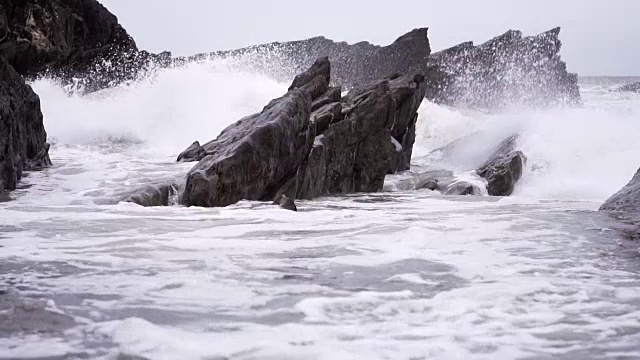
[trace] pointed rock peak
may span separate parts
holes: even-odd
[[[542,33],[537,36],[539,37],[548,38],[546,37],[558,38],[561,30],[561,27],[557,27]]]
[[[402,42],[405,41],[426,40],[428,41],[428,32],[429,28],[417,28],[399,37],[394,43]]]
[[[300,88],[304,87],[310,83],[318,77],[323,77],[326,81],[327,86],[330,82],[331,68],[330,62],[328,57],[319,57],[314,63],[308,70],[296,76],[292,84],[289,88],[289,91]]]

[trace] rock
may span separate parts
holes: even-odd
[[[616,91],[621,92],[636,92],[636,93],[640,92],[640,82],[636,82],[638,83],[629,84],[621,87],[616,90]]]
[[[621,232],[624,236],[633,240],[640,240],[640,168],[628,184],[610,198],[600,207],[599,211],[610,213],[617,220],[626,225],[621,229],[617,226],[613,226],[614,230]]]
[[[630,182],[617,193],[610,198],[600,207],[600,211],[604,211],[628,214],[634,214],[640,216],[640,171],[639,169]]]
[[[485,195],[485,193],[482,188],[481,188],[475,184],[463,180],[457,179],[449,183],[444,184],[440,183],[438,185],[438,189],[443,195],[456,196],[466,196],[471,195],[480,196]]]
[[[67,83],[75,81],[86,91],[93,91],[124,81],[132,80],[159,64],[169,66],[172,56],[168,53],[157,55],[138,50],[134,41],[119,23],[117,18],[96,0],[53,0],[47,1],[25,0],[23,1],[5,1],[0,4],[0,53],[21,75],[36,76],[46,73]]]
[[[173,199],[176,198],[179,190],[177,184],[169,183],[171,184],[151,185],[147,186],[122,197],[120,201],[134,203],[146,207],[151,207],[168,206],[173,205]]]
[[[46,143],[47,135],[43,123],[43,117],[40,107],[40,99],[24,81],[20,75],[0,56],[0,192],[4,190],[14,190],[24,171],[34,170],[51,165],[48,153],[50,145]]]
[[[178,162],[186,162],[199,161],[203,159],[206,155],[206,150],[202,147],[198,141],[196,141],[179,155],[177,159]]]
[[[478,175],[486,179],[488,183],[487,189],[490,196],[509,196],[513,193],[516,184],[522,176],[523,170],[526,163],[526,158],[522,152],[515,149],[518,136],[512,136],[503,142],[496,151],[490,158],[481,168],[477,170]]]
[[[408,170],[415,136],[415,124],[417,117],[417,110],[424,96],[424,78],[418,74],[377,81],[366,87],[353,89],[342,101],[343,118],[334,123],[324,132],[316,137],[307,162],[297,171],[295,198],[310,199],[322,196],[360,192],[377,192],[383,189],[385,174]],[[295,196],[290,191],[289,196]]]
[[[281,98],[273,100],[259,113],[244,118],[226,128],[217,139],[208,143],[203,146],[208,155],[199,162],[188,174],[182,203],[188,206],[214,207],[231,205],[241,200],[263,200],[274,199],[277,192],[295,173],[306,157],[313,141],[313,134],[309,127],[312,99],[309,92],[298,87],[304,87],[315,92],[319,91],[316,79],[325,79],[331,74],[326,59],[320,59],[307,73],[297,77],[289,92]],[[329,84],[324,81],[326,92]],[[320,75],[320,69],[326,73]],[[303,78],[309,82],[304,83]]]
[[[283,209],[297,212],[298,210],[294,200],[290,198],[283,194],[275,199],[274,201],[274,205],[278,205]]]
[[[580,96],[577,75],[569,73],[559,55],[561,44],[559,37],[560,28],[556,28],[536,36],[523,37],[521,32],[512,30],[479,46],[468,42],[431,55],[427,28],[418,28],[400,37],[394,43],[383,47],[361,42],[352,45],[319,37],[297,41],[259,45],[237,50],[202,54],[187,58],[175,59],[176,64],[213,58],[244,58],[252,68],[260,70],[283,81],[304,70],[320,56],[327,56],[332,63],[334,83],[341,84],[347,89],[361,87],[391,74],[403,74],[418,73],[425,74],[428,85],[426,95],[428,99],[437,103],[459,107],[498,110],[511,106],[542,107],[580,104]]]
[[[425,73],[428,80],[427,98],[435,103],[460,107],[490,109],[502,109],[510,106],[545,107],[555,105],[574,105],[580,103],[580,95],[577,83],[577,75],[568,73],[565,64],[560,57],[561,42],[559,38],[560,28],[556,28],[539,35],[523,38],[521,32],[512,30],[481,45],[475,46],[470,42],[464,43],[443,51],[431,55]]]
[[[477,175],[468,176],[464,173],[462,177],[455,175],[453,171],[441,169],[442,170],[429,170],[421,173],[413,174],[409,177],[400,181],[396,184],[396,188],[400,190],[420,190],[427,189],[431,191],[437,191],[444,195],[471,195],[482,196],[487,194],[483,181],[480,181]]]
[[[319,57],[328,57],[332,66],[332,78],[335,84],[340,84],[347,89],[364,86],[395,73],[422,73],[426,69],[427,59],[431,52],[428,36],[428,28],[418,28],[400,37],[394,42],[387,46],[381,46],[373,45],[367,42],[361,42],[351,45],[344,42],[335,42],[323,37],[319,37],[298,41],[264,44],[231,51],[221,51],[208,54],[201,54],[186,58],[176,59],[176,64],[213,58],[236,58],[248,55],[252,58],[251,67],[260,69],[282,81],[286,81],[306,69]],[[273,66],[274,62],[281,66]]]
[[[280,199],[283,195],[291,199],[311,199],[322,196],[358,192],[376,192],[381,190],[386,174],[408,169],[414,141],[417,112],[426,90],[423,75],[392,76],[352,90],[338,102],[330,102],[338,98],[336,88],[329,88],[331,67],[327,58],[319,58],[310,69],[296,77],[287,94],[270,102],[261,113],[244,118],[224,130],[217,139],[202,146],[207,155],[189,172],[182,202],[188,206],[226,206],[241,200],[257,200]],[[312,111],[313,105],[320,100],[325,104]]]

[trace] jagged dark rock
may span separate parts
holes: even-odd
[[[207,154],[188,174],[182,203],[189,206],[226,206],[241,200],[260,200],[281,199],[283,195],[291,199],[312,199],[320,196],[358,192],[375,192],[381,190],[386,174],[408,169],[414,140],[417,111],[425,94],[424,77],[420,75],[392,76],[352,90],[342,99],[338,98],[339,90],[329,87],[331,70],[328,58],[319,58],[310,69],[296,77],[287,94],[273,101],[260,113],[244,118],[224,130],[217,139],[202,146]],[[314,103],[320,103],[316,110],[312,111]]]
[[[600,207],[599,211],[607,212],[613,215],[616,219],[628,224],[627,228],[622,231],[626,237],[636,240],[640,239],[640,168],[628,184],[610,198]]]
[[[253,68],[257,68],[280,80],[285,81],[304,71],[319,57],[328,57],[332,65],[332,78],[334,83],[342,85],[347,89],[362,86],[396,73],[421,73],[426,69],[427,59],[431,51],[428,36],[428,28],[417,28],[400,37],[394,42],[387,46],[381,46],[373,45],[367,42],[360,42],[352,45],[345,42],[337,42],[321,37],[316,37],[304,40],[288,42],[264,44],[231,51],[221,51],[208,54],[201,54],[186,58],[176,59],[176,64],[212,58],[222,58],[241,57],[249,54],[253,62],[249,64]]]
[[[24,171],[34,170],[51,165],[48,153],[50,145],[46,142],[47,136],[43,123],[43,117],[40,107],[40,99],[24,81],[20,75],[0,56],[0,193],[4,190],[14,190]]]
[[[513,193],[516,184],[522,176],[526,158],[522,152],[516,149],[516,143],[519,136],[512,136],[506,140],[499,146],[497,150],[483,166],[477,170],[478,175],[486,179],[488,183],[487,190],[490,196],[509,196]]]
[[[427,98],[437,103],[461,107],[495,109],[516,105],[531,107],[541,107],[555,105],[573,105],[581,103],[577,75],[568,73],[565,64],[560,57],[561,42],[559,38],[560,28],[556,28],[539,35],[530,37],[523,37],[521,32],[512,30],[481,45],[475,47],[470,41],[431,55],[426,71],[428,82]]]
[[[283,194],[282,194],[274,200],[274,205],[278,205],[283,209],[292,211],[297,212],[298,210],[294,200],[290,198]]]
[[[511,106],[541,107],[580,104],[580,96],[577,75],[569,73],[559,54],[561,43],[559,39],[560,28],[556,28],[536,36],[523,37],[521,32],[512,30],[479,46],[468,42],[431,55],[427,28],[420,28],[403,35],[390,45],[381,47],[363,41],[352,45],[319,37],[298,41],[260,45],[237,50],[198,55],[188,58],[175,59],[177,64],[211,58],[248,58],[240,63],[265,72],[282,80],[288,79],[307,68],[319,56],[328,56],[332,63],[334,82],[348,89],[365,85],[394,73],[424,73],[428,82],[427,98],[437,103],[460,107],[498,110]]]
[[[604,211],[640,215],[640,168],[630,182],[617,193],[610,198],[600,207],[600,211]]]
[[[156,55],[143,51],[139,51],[134,41],[118,22],[117,18],[96,0],[23,0],[21,1],[3,1],[0,5],[0,53],[21,75],[32,76],[47,74],[66,83],[74,81],[86,92],[97,90],[125,81],[133,80],[157,65],[168,66],[171,62],[171,55],[167,53]]]
[[[636,93],[640,92],[640,82],[636,82],[638,83],[634,83],[626,85],[625,85],[617,89],[616,91],[621,92],[636,92]]]
[[[400,181],[394,186],[398,189],[406,191],[409,190],[421,190],[425,189],[433,191],[437,191],[444,195],[487,195],[484,186],[480,183],[462,179],[456,176],[453,171],[442,169],[437,170],[430,170],[419,173],[412,174],[407,178]]]
[[[203,159],[206,155],[206,150],[202,147],[198,141],[196,141],[179,155],[177,159],[178,162],[186,162],[199,161]]]
[[[171,183],[146,186],[122,197],[119,201],[134,203],[146,207],[155,207],[172,205],[172,199],[178,195],[179,188],[176,184]]]

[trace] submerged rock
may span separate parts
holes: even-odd
[[[0,56],[0,193],[4,190],[14,190],[24,171],[33,170],[51,165],[48,152],[50,145],[46,143],[47,135],[43,123],[43,117],[40,107],[40,99],[24,81],[20,75]]]
[[[119,23],[117,18],[96,0],[51,0],[47,1],[25,0],[23,1],[5,1],[0,4],[0,53],[20,74],[32,76],[46,73],[65,82],[74,81],[86,91],[92,91],[107,87],[123,81],[133,80],[157,64],[170,65],[171,55],[167,53],[156,55],[143,51],[139,51],[134,41]]]
[[[297,212],[298,210],[294,200],[290,198],[283,194],[274,200],[274,204],[279,206],[283,209],[292,211]]]
[[[573,105],[581,103],[577,75],[568,73],[566,65],[559,56],[561,45],[559,38],[560,28],[556,28],[536,36],[524,37],[520,31],[511,30],[479,46],[467,42],[431,55],[425,71],[428,81],[427,98],[436,103],[469,108],[498,109],[510,106],[542,107],[556,105]]]
[[[453,171],[441,169],[442,170],[430,170],[415,174],[398,182],[395,186],[400,190],[421,190],[426,189],[432,191],[437,191],[443,195],[473,195],[480,196],[487,195],[485,186],[476,175],[462,177],[453,173]]]
[[[516,149],[517,136],[512,136],[501,144],[498,149],[482,167],[476,171],[479,175],[488,181],[487,189],[489,196],[509,196],[514,192],[515,186],[522,176],[526,158],[522,152]]]
[[[146,207],[154,207],[176,205],[172,202],[178,197],[179,188],[176,184],[171,183],[146,186],[122,197],[119,201],[134,203]]]
[[[616,91],[623,92],[636,92],[636,93],[640,92],[640,82],[635,83],[626,85],[625,85],[617,89]]]
[[[339,90],[329,87],[331,68],[328,58],[319,58],[310,69],[296,77],[287,94],[270,102],[261,113],[244,118],[224,130],[217,139],[202,146],[207,154],[188,174],[182,203],[189,206],[226,206],[242,200],[268,200],[285,196],[291,199],[312,199],[320,196],[358,192],[374,192],[381,191],[386,174],[408,169],[415,137],[416,113],[425,94],[424,77],[420,75],[392,76],[352,90],[342,100],[338,96]],[[199,149],[194,143],[189,149]]]

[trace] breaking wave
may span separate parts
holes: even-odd
[[[539,198],[602,200],[624,185],[635,171],[640,152],[636,142],[640,135],[640,96],[609,91],[619,83],[624,83],[624,79],[606,83],[594,81],[582,87],[585,104],[582,108],[548,109],[538,111],[513,109],[498,115],[447,108],[425,101],[420,110],[414,163],[427,166],[431,160],[426,154],[457,139],[463,150],[439,160],[439,164],[460,171],[470,171],[486,160],[491,148],[513,133],[520,133],[519,145],[529,159],[524,176],[514,195]],[[131,148],[165,157],[174,156],[195,140],[206,141],[215,138],[224,127],[244,116],[259,111],[270,99],[280,96],[288,86],[254,70],[256,61],[249,56],[234,59],[204,60],[173,68],[160,70],[156,75],[136,83],[105,90],[85,96],[71,95],[52,81],[40,80],[32,84],[42,100],[46,128],[53,143],[59,146],[78,146],[119,148]],[[56,156],[56,147],[51,153]]]

